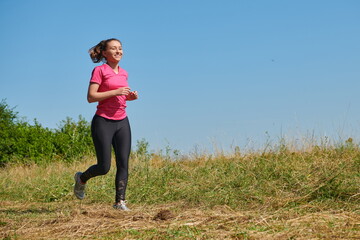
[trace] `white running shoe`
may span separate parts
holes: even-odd
[[[77,198],[81,200],[84,199],[85,195],[85,188],[86,184],[81,183],[80,176],[83,173],[81,172],[77,172],[74,177],[75,182],[74,189],[74,193]]]
[[[114,209],[126,211],[131,211],[126,205],[126,201],[124,200],[120,200],[120,202],[114,204],[113,207]]]

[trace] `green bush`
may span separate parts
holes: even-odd
[[[84,155],[90,154],[93,150],[91,135],[90,124],[80,115],[78,121],[68,118],[60,123],[59,129],[51,129],[43,127],[35,118],[33,125],[19,118],[18,113],[3,100],[0,103],[0,167],[13,162],[28,163],[44,163],[53,161],[57,159],[64,161],[72,161]]]
[[[14,152],[13,148],[16,142],[15,139],[16,139],[14,135],[15,133],[16,127],[14,122],[17,118],[17,112],[14,112],[14,110],[9,108],[9,107],[3,99],[0,104],[0,162],[2,165],[5,161],[7,156],[12,155]]]
[[[56,155],[56,150],[54,144],[54,133],[47,128],[42,127],[35,119],[35,124],[31,125],[26,122],[18,122],[13,130],[14,135],[15,139],[13,139],[14,143],[12,146],[13,151],[12,155],[8,155],[9,158],[23,163],[32,162],[37,162],[37,163],[49,161],[53,157]]]
[[[62,121],[60,125],[60,128],[55,130],[54,135],[54,145],[58,155],[62,157],[66,161],[70,161],[74,159],[82,156],[87,155],[93,151],[93,145],[91,135],[91,131],[90,124],[81,116],[79,116],[79,120],[76,122],[69,117]]]

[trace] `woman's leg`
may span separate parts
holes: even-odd
[[[113,141],[113,146],[115,151],[117,171],[116,170],[115,186],[116,190],[115,201],[117,204],[121,200],[125,200],[125,196],[128,179],[128,163],[131,147],[131,131],[129,123],[128,118],[126,118],[119,122],[118,129],[114,136]]]
[[[92,121],[91,129],[93,141],[95,147],[97,159],[97,164],[90,167],[80,176],[80,180],[85,183],[91,178],[101,175],[105,175],[110,169],[111,163],[111,146],[113,137],[116,130],[116,125],[113,121],[105,119],[96,115],[95,115]]]

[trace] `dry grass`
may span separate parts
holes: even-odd
[[[76,201],[58,204],[54,203],[41,204],[27,203],[1,202],[1,230],[0,237],[7,239],[148,239],[360,239],[360,214],[344,211],[323,211],[312,206],[302,206],[302,209],[281,210],[269,212],[260,210],[244,211],[235,211],[226,206],[217,206],[212,209],[200,208],[187,208],[185,203],[178,202],[170,204],[149,206],[131,205],[133,210],[129,212],[115,211],[107,204],[86,203],[82,204]]]

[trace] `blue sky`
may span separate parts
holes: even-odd
[[[87,104],[86,95],[91,72],[96,65],[89,58],[87,51],[101,40],[114,37],[123,41],[124,56],[120,64],[129,74],[129,82],[132,89],[139,91],[140,99],[129,103],[127,109],[133,132],[133,145],[140,139],[145,138],[154,150],[161,149],[168,145],[183,152],[192,152],[198,149],[231,151],[237,145],[243,149],[262,146],[270,138],[276,141],[282,137],[301,142],[303,138],[314,138],[346,139],[350,136],[359,140],[360,114],[359,108],[360,70],[360,0],[307,0],[301,1],[279,0],[232,0],[216,1],[210,0],[154,1],[102,1],[0,0],[1,54],[0,64],[1,78],[0,96],[31,122],[35,117],[44,127],[55,128],[67,117],[77,119],[80,114],[90,121],[96,109],[96,104]]]

